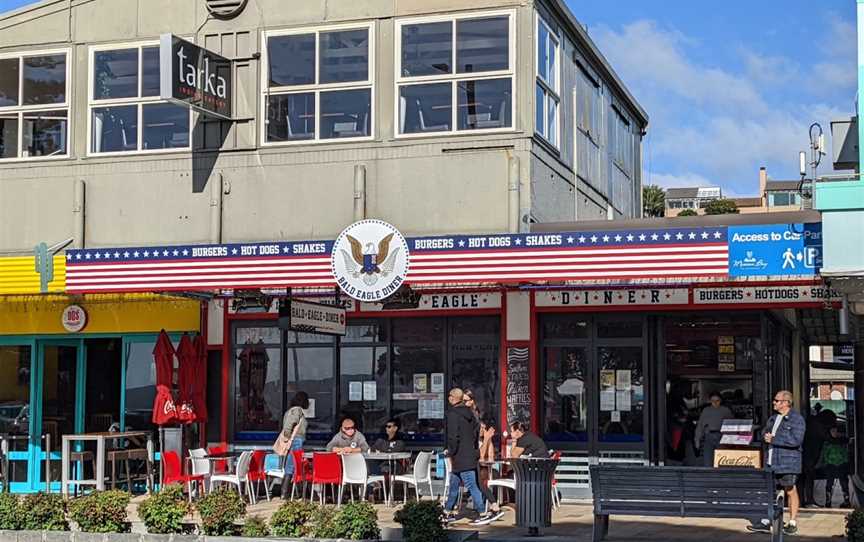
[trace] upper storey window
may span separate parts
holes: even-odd
[[[159,46],[155,42],[124,47],[112,46],[91,49],[89,87],[89,154],[106,154],[140,152],[176,151],[190,148],[191,111],[186,107],[160,100]]]
[[[560,92],[559,87],[559,39],[544,20],[538,16],[537,21],[536,95],[535,104],[535,131],[553,145],[558,146]]]
[[[405,20],[397,22],[397,48],[398,54],[397,77],[398,135],[404,135],[499,130],[509,130],[513,128],[514,82],[514,65],[513,12],[477,14],[454,17],[441,17]]]
[[[0,55],[0,160],[5,159],[55,158],[68,156],[69,112],[69,68],[66,52],[44,52],[22,55]]]
[[[264,130],[263,139],[265,144],[350,139],[369,139],[373,133],[373,69],[372,24],[367,25],[269,32],[265,34],[266,67],[263,86]]]

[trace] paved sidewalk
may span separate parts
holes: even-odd
[[[613,516],[610,521],[609,541],[646,541],[751,542],[769,541],[769,535],[749,533],[745,529],[748,522],[741,520],[717,519],[686,519],[669,517]],[[553,526],[543,530],[540,538],[529,538],[526,530],[515,527],[515,515],[512,509],[504,507],[505,516],[499,521],[484,527],[471,526],[468,519],[462,520],[450,528],[466,531],[478,531],[480,542],[507,542],[521,540],[529,540],[553,542],[591,542],[591,536],[593,519],[591,505],[586,503],[565,504],[558,510],[553,512]],[[814,510],[802,510],[799,519],[799,534],[794,537],[784,537],[790,541],[809,542],[844,539],[845,516],[848,511],[818,509]],[[283,501],[277,498],[269,502],[265,500],[247,508],[247,515],[257,515],[268,519]],[[392,521],[395,509],[376,504],[379,515],[379,522],[382,528],[396,528],[400,526]],[[136,508],[142,497],[136,497],[130,507],[130,520],[134,521],[133,530],[138,531],[144,527],[138,521]]]

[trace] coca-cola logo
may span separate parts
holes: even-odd
[[[717,454],[717,466],[722,467],[758,467],[758,455],[754,454],[745,455],[743,454],[727,455]]]

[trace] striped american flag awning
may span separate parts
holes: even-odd
[[[728,273],[727,228],[709,227],[548,233],[465,235],[409,238],[410,262],[406,282],[410,284],[514,284],[530,282],[716,277],[725,277]],[[234,244],[76,249],[66,251],[66,291],[70,293],[167,291],[211,291],[228,289],[335,286],[330,257],[334,241],[279,241]]]

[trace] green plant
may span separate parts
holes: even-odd
[[[235,521],[245,514],[246,508],[245,503],[237,492],[231,489],[223,487],[213,491],[198,502],[197,507],[202,519],[203,534],[215,536],[231,536],[236,534],[237,528]]]
[[[183,529],[182,521],[189,511],[189,506],[184,498],[182,485],[177,484],[162,486],[161,491],[150,496],[139,505],[138,512],[149,533],[159,534],[182,533]]]
[[[438,501],[411,501],[404,505],[394,516],[394,521],[401,524],[403,529],[403,539],[407,542],[446,542],[448,537],[444,524],[444,510]]]
[[[315,538],[336,539],[342,537],[338,529],[336,521],[337,512],[335,508],[328,506],[316,507],[312,515],[311,522],[311,532],[307,535]]]
[[[378,540],[380,536],[380,531],[377,520],[377,512],[371,504],[367,502],[351,502],[342,507],[337,514],[335,520],[336,528],[339,533],[339,537],[354,540]]]
[[[271,517],[270,522],[270,527],[274,536],[294,538],[301,538],[311,533],[311,528],[310,523],[316,510],[316,506],[306,501],[287,501],[278,508]]]
[[[21,528],[22,518],[21,516],[22,512],[18,496],[8,493],[0,493],[0,530],[17,530]]]
[[[642,192],[643,216],[647,218],[654,217],[660,217],[664,216],[665,208],[665,192],[660,186],[654,185],[648,185],[643,187]]]
[[[270,531],[265,520],[258,516],[250,516],[246,521],[241,530],[241,535],[245,537],[260,538],[269,536]]]
[[[864,509],[858,508],[846,516],[846,538],[848,542],[864,542]]]
[[[66,509],[65,502],[61,496],[57,494],[38,493],[25,496],[21,503],[21,528],[25,530],[68,531],[69,525],[65,516]]]
[[[675,216],[679,217],[698,216],[698,214],[695,210],[691,209],[684,209]]]
[[[736,214],[740,213],[734,200],[723,198],[712,200],[705,205],[704,209],[706,215]]]
[[[76,522],[82,531],[97,533],[112,533],[129,532],[129,526],[127,516],[127,509],[130,499],[130,494],[124,491],[98,491],[84,497],[70,501],[68,506],[71,519]]]

